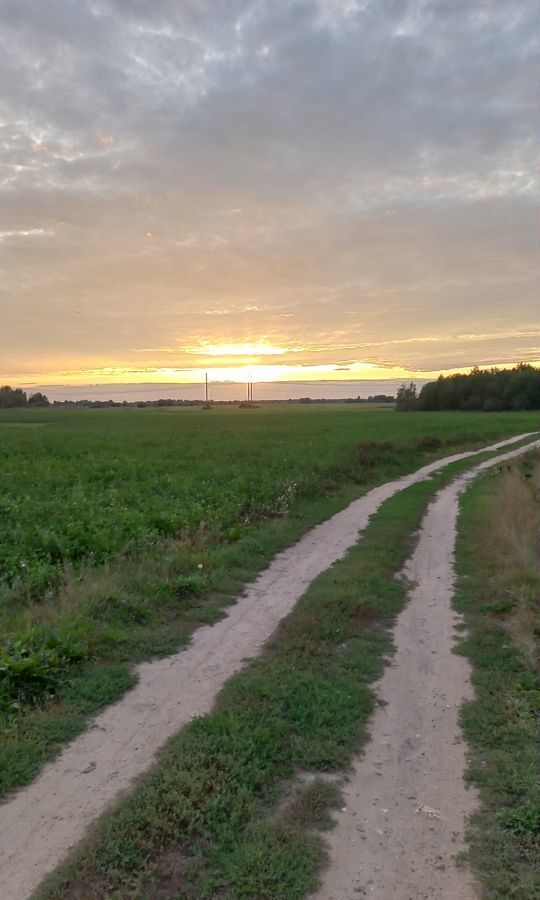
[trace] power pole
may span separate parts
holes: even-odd
[[[205,403],[209,403],[208,390],[208,373],[206,373],[205,376]]]

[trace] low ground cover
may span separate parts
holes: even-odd
[[[429,436],[439,446],[485,440],[533,428],[537,417],[529,414],[481,416],[452,414],[396,417],[392,411],[299,406],[247,410],[229,409],[62,410],[1,410],[0,415],[0,590],[3,596],[35,598],[55,589],[66,564],[101,563],[164,537],[192,535],[202,528],[228,540],[240,537],[253,522],[288,510],[291,502],[322,493],[349,480],[367,481],[375,467],[392,473],[405,455],[404,465],[413,463],[417,441]]]
[[[525,459],[480,480],[463,499],[457,559],[460,576],[456,601],[457,608],[464,613],[469,634],[461,647],[472,663],[476,697],[463,711],[464,732],[472,752],[469,779],[480,791],[481,806],[470,827],[471,861],[483,884],[486,898],[493,900],[532,900],[540,895],[540,814],[539,741],[540,693],[538,642],[540,635],[540,454],[531,452]]]

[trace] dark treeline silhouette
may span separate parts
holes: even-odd
[[[93,400],[89,399],[53,401],[52,406],[57,407],[118,408],[133,407],[144,408],[167,407],[199,407],[205,403],[203,399],[188,399],[160,398],[160,399],[128,401],[100,400]],[[367,398],[356,397],[352,398],[321,398],[313,399],[309,397],[281,399],[257,399],[257,406],[304,403],[322,404],[338,404],[351,403],[366,404],[370,403],[391,404],[395,403],[395,397],[388,395],[374,395]],[[211,404],[218,406],[246,406],[245,401],[233,400],[218,400],[210,399]]]
[[[0,386],[0,409],[5,408],[36,407],[40,407],[49,406],[49,401],[47,397],[39,391],[28,396],[26,392],[19,388],[13,388],[7,385]]]
[[[43,393],[37,392],[29,395],[22,389],[5,385],[0,387],[0,409],[31,407],[45,407],[52,406],[62,408],[115,408],[136,407],[140,408],[167,407],[198,407],[204,402],[200,399],[164,398],[148,400],[122,400],[81,398],[76,400],[55,400],[51,403]],[[327,398],[313,399],[309,397],[267,400],[263,399],[256,401],[260,405],[273,404],[313,403],[320,404],[365,403],[394,404],[395,396],[379,394],[363,398],[359,396],[346,398]],[[234,406],[238,405],[239,400],[211,400],[212,404]]]
[[[113,408],[199,407],[205,402],[200,399],[187,399],[165,398],[148,400],[118,401],[110,399],[96,400],[85,398],[74,400],[55,400],[51,403],[45,395],[39,392],[29,396],[21,389],[14,389],[8,386],[0,387],[0,408],[40,407],[49,406],[57,408],[90,408],[94,409]],[[391,404],[395,403],[395,397],[388,395],[374,395],[366,398],[357,397],[353,398],[335,398],[313,399],[308,397],[270,400],[262,399],[257,401],[257,406],[266,405],[306,403],[322,404],[365,403]],[[239,406],[239,400],[212,400],[211,403],[218,406]]]
[[[494,368],[488,369],[475,368],[468,374],[459,374],[448,376],[440,376],[436,381],[425,383],[417,397],[415,384],[404,385],[398,390],[396,409],[403,411],[413,409],[429,411],[448,410],[483,411],[523,411],[540,409],[540,370],[528,364],[519,364],[515,368],[506,370]]]
[[[200,400],[179,399],[171,398],[161,398],[152,400],[116,401],[111,399],[95,400],[86,398],[75,400],[54,400],[52,406],[59,408],[90,408],[94,409],[109,408],[140,408],[171,407],[200,407],[204,401]]]

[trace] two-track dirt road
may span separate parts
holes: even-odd
[[[445,457],[411,474],[375,488],[326,522],[312,530],[293,547],[277,556],[220,623],[197,630],[190,647],[166,659],[137,666],[138,682],[120,701],[106,709],[94,719],[89,728],[63,750],[35,781],[1,806],[2,828],[0,832],[0,896],[2,900],[26,900],[44,878],[82,837],[89,824],[111,803],[127,790],[137,777],[151,766],[157,752],[171,735],[178,731],[194,717],[209,712],[220,689],[231,675],[240,670],[247,656],[252,657],[258,653],[279,622],[293,607],[315,577],[344,555],[357,540],[370,518],[386,499],[451,463],[487,451],[496,451],[534,435],[520,435],[482,449]],[[439,819],[431,819],[426,807],[432,805],[428,789],[423,794],[418,786],[418,805],[425,804],[423,812],[417,814],[412,809],[406,827],[414,832],[413,823],[429,822],[429,828],[437,828]],[[430,740],[437,738],[438,728],[429,727],[423,717],[416,742],[425,741],[420,750],[415,742],[410,754],[432,754]],[[448,651],[452,641],[452,614],[449,611],[437,629],[440,648]],[[413,577],[424,583],[428,604],[438,582],[429,575],[431,562],[413,571]],[[433,554],[440,551],[446,560],[453,539],[453,504],[448,505],[450,545],[445,537],[433,541]],[[450,687],[445,681],[444,690],[448,692],[444,707],[455,722],[455,707],[461,698],[459,692],[450,695]],[[441,601],[435,591],[437,610],[425,608],[422,616],[427,636],[431,612],[437,611],[441,602],[449,608],[448,586]],[[420,700],[420,689],[404,694],[401,702],[414,709]],[[411,661],[420,646],[415,624],[409,638]],[[457,751],[454,777],[459,780],[463,768],[463,751]],[[446,726],[442,745],[450,754],[453,731]],[[356,896],[348,883],[347,893],[320,894],[341,899]],[[378,894],[378,897],[422,897],[423,894]],[[447,676],[466,683],[466,671]],[[459,897],[459,894],[426,894],[426,896]],[[401,852],[387,845],[387,855]],[[434,710],[439,698],[435,693],[431,699]],[[401,735],[401,727],[397,721],[396,737]],[[391,733],[386,740],[395,743]]]
[[[344,786],[344,808],[335,816],[336,826],[329,836],[331,859],[316,900],[356,900],[361,897],[383,900],[473,900],[479,897],[470,874],[456,866],[455,855],[464,849],[465,821],[475,806],[475,793],[465,787],[466,750],[462,741],[458,718],[461,704],[472,696],[469,661],[453,652],[460,616],[453,611],[454,557],[459,497],[476,474],[524,452],[522,447],[483,462],[438,492],[424,518],[417,546],[403,573],[412,585],[405,608],[398,618],[394,633],[396,651],[376,689],[380,702],[370,724],[370,741]]]

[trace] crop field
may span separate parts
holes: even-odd
[[[351,408],[274,408],[259,410],[67,410],[5,411],[0,412],[0,584],[3,591],[34,599],[55,588],[64,565],[91,561],[97,564],[165,537],[180,537],[205,529],[220,540],[236,540],[256,521],[286,512],[294,502],[329,490],[347,481],[370,482],[376,469],[403,470],[420,449],[435,451],[444,445],[465,445],[533,427],[537,418],[529,414],[480,416],[453,414],[395,415],[392,411]]]
[[[373,485],[414,469],[436,457],[538,427],[537,414],[399,413],[386,409],[315,405],[233,409],[6,410],[0,413],[0,617],[0,721],[4,747],[0,753],[0,793],[31,779],[62,743],[80,731],[90,714],[118,697],[133,681],[130,663],[170,653],[187,642],[194,629],[221,616],[223,609],[280,549]]]

